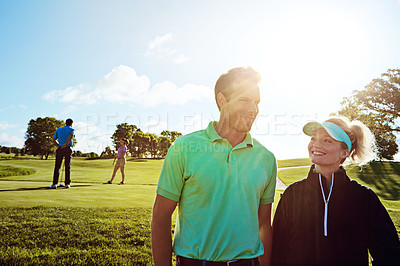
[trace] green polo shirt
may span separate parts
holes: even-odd
[[[178,202],[178,213],[173,244],[173,250],[178,255],[191,258],[213,261],[227,261],[235,259],[252,258],[257,257],[263,254],[263,247],[259,236],[258,217],[258,209],[260,204],[269,204],[273,202],[275,190],[277,169],[274,155],[248,134],[243,142],[232,148],[229,142],[218,135],[214,128],[215,122],[210,122],[208,128],[184,136],[176,140],[169,150],[164,163],[158,183],[157,194]]]

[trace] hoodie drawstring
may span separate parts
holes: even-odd
[[[328,205],[331,195],[333,189],[334,179],[334,173],[332,173],[332,183],[329,192],[328,198],[326,200],[321,178],[321,174],[319,174],[319,180],[321,188],[323,199],[325,204],[324,215],[324,236],[326,237],[328,233],[327,231],[327,227],[328,211]]]

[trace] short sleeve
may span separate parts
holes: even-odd
[[[179,147],[179,143],[175,142],[169,149],[162,168],[158,183],[156,192],[160,195],[174,201],[179,201],[184,184],[185,180],[184,178],[185,166],[184,155],[183,151]]]
[[[269,176],[267,176],[268,180],[268,182],[263,194],[261,198],[260,204],[270,204],[274,202],[275,192],[276,187],[277,171],[277,165],[276,160],[274,157],[273,160],[270,170]]]

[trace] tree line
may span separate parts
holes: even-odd
[[[114,151],[111,147],[107,146],[100,156],[93,152],[87,153],[83,153],[80,151],[74,151],[73,156],[82,157],[87,157],[92,159],[101,157],[102,158],[113,158],[117,152],[115,152],[119,147],[119,140],[124,139],[129,140],[128,150],[128,154],[133,157],[140,158],[163,158],[165,157],[170,146],[178,137],[182,136],[182,134],[176,131],[163,130],[159,136],[152,133],[143,132],[140,128],[135,125],[130,125],[126,123],[123,123],[116,126],[117,128],[111,138],[115,149]],[[31,119],[28,124],[25,138],[26,138],[25,144],[23,149],[28,154],[41,157],[41,159],[48,159],[49,155],[54,154],[57,148],[52,141],[52,138],[57,128],[64,126],[65,122],[52,117],[39,117],[36,119]],[[77,142],[74,136],[73,142],[75,146]]]
[[[400,125],[399,121],[400,113],[400,69],[389,69],[387,72],[382,74],[380,78],[373,79],[363,90],[354,90],[350,97],[344,97],[341,103],[341,109],[337,112],[331,114],[338,114],[347,117],[351,120],[359,120],[368,126],[375,136],[377,143],[377,147],[378,159],[382,159],[393,160],[394,156],[399,150],[396,134],[400,133]],[[139,158],[147,157],[156,158],[164,158],[170,146],[182,134],[176,131],[172,131],[164,130],[159,136],[155,134],[143,132],[140,128],[135,125],[130,125],[125,122],[116,126],[116,129],[111,138],[113,142],[114,150],[107,146],[100,156],[93,152],[89,153],[83,153],[79,151],[74,151],[74,156],[78,156],[94,158],[100,157],[107,158],[111,158],[115,156],[115,152],[119,147],[119,140],[124,138],[129,140],[128,152],[131,156]],[[6,153],[38,155],[42,158],[47,159],[49,155],[55,153],[56,148],[51,140],[57,128],[65,125],[63,121],[50,117],[40,118],[30,120],[25,137],[26,139],[24,147],[20,149],[13,147],[0,147],[1,152]],[[76,138],[74,142],[76,145]]]
[[[112,136],[113,143],[116,150],[119,148],[119,141],[122,139],[126,139],[130,142],[127,147],[129,152],[131,156],[139,158],[147,157],[156,158],[164,158],[167,153],[169,148],[172,144],[178,137],[182,136],[182,133],[175,131],[170,131],[166,130],[162,131],[160,137],[152,133],[145,133],[139,128],[135,125],[130,125],[126,123],[123,123],[116,126],[117,128]],[[106,152],[112,150],[106,148]]]
[[[25,148],[21,148],[13,147],[1,146],[0,144],[0,153],[9,154],[15,154],[15,156],[23,156],[27,153],[26,152]]]

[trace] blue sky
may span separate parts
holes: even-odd
[[[125,1],[119,0],[43,1],[0,1],[0,88],[1,94],[0,117],[0,145],[23,147],[28,120],[48,116],[64,120],[69,117],[73,119],[78,143],[76,148],[84,152],[94,151],[99,153],[108,145],[116,124],[124,122],[137,125],[144,131],[158,134],[165,129],[186,133],[205,128],[210,120],[218,120],[219,114],[213,96],[214,85],[219,75],[236,66],[251,66],[262,73],[260,113],[251,133],[281,159],[307,156],[308,138],[301,133],[302,125],[311,120],[325,120],[330,113],[338,110],[343,97],[350,96],[353,90],[360,89],[389,69],[400,67],[400,0],[283,1],[279,0],[241,1],[236,0],[208,1],[173,0],[169,1]]]

